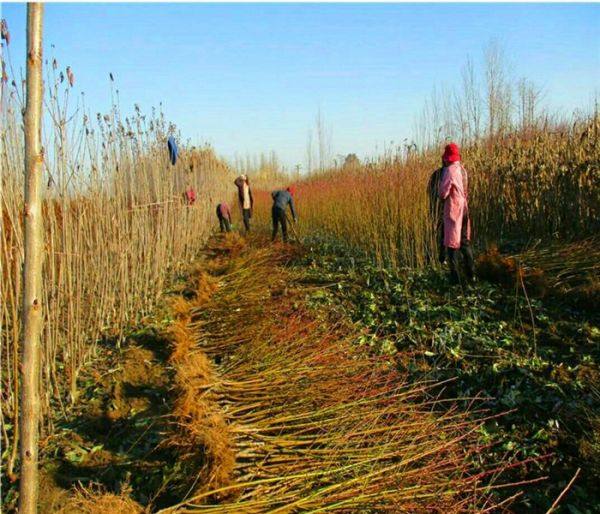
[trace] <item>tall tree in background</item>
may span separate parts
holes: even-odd
[[[25,192],[24,215],[25,236],[23,312],[23,347],[21,377],[21,416],[20,420],[21,442],[20,451],[21,463],[19,509],[19,514],[31,514],[37,512],[38,488],[38,440],[40,404],[39,395],[40,373],[40,352],[42,321],[41,289],[42,279],[43,245],[42,194],[43,152],[41,142],[43,85],[42,80],[42,33],[43,3],[29,3],[27,9],[27,53],[26,76],[25,145]]]
[[[503,49],[498,42],[494,41],[487,47],[485,54],[485,73],[487,90],[488,130],[488,136],[493,136],[499,133],[503,133],[510,128],[512,113],[512,87],[508,76],[509,68]]]
[[[465,112],[467,133],[463,135],[463,139],[469,141],[475,140],[479,138],[481,134],[481,120],[482,118],[480,93],[476,75],[475,66],[471,57],[468,57],[466,63],[461,71],[462,81],[462,85],[463,107]]]

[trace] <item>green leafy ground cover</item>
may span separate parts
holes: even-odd
[[[520,461],[535,460],[511,470],[512,480],[548,476],[543,482],[527,486],[515,510],[522,512],[545,512],[580,467],[581,474],[561,504],[560,511],[575,514],[600,512],[600,395],[600,320],[593,308],[579,309],[554,299],[543,300],[525,296],[521,291],[481,281],[474,287],[451,286],[440,270],[405,270],[396,274],[378,268],[332,242],[307,241],[308,253],[296,264],[308,269],[307,280],[324,286],[311,295],[310,300],[316,308],[323,303],[335,304],[365,330],[357,343],[371,346],[375,352],[394,360],[397,366],[416,379],[451,380],[445,385],[444,394],[472,406],[474,397],[481,397],[475,404],[501,416],[486,423],[481,432],[482,443],[490,443],[494,459],[501,455]]]

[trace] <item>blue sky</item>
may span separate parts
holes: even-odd
[[[305,162],[307,135],[319,108],[332,134],[333,154],[373,155],[386,142],[411,138],[414,119],[435,84],[459,85],[461,67],[469,54],[479,64],[484,49],[494,38],[504,47],[514,79],[525,76],[544,88],[546,105],[567,113],[579,107],[587,107],[600,86],[600,4],[47,4],[45,22],[46,56],[56,56],[61,66],[71,65],[76,77],[76,89],[86,92],[86,102],[92,112],[106,111],[110,104],[109,71],[114,74],[124,111],[139,103],[145,111],[161,102],[167,118],[177,124],[185,137],[197,142],[210,141],[220,154],[230,157],[274,150],[288,166]],[[25,5],[4,3],[1,16],[7,19],[11,33],[11,58],[16,69],[24,65]]]

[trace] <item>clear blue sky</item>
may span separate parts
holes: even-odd
[[[275,150],[286,164],[305,163],[307,134],[319,108],[332,132],[333,153],[371,155],[387,141],[398,141],[411,136],[413,121],[435,84],[458,82],[467,54],[480,63],[484,46],[496,38],[506,51],[514,79],[525,75],[546,90],[546,103],[565,112],[590,105],[594,93],[600,90],[600,4],[200,4],[46,4],[46,56],[55,55],[62,66],[70,65],[76,76],[76,89],[86,91],[86,101],[93,112],[107,110],[110,103],[109,71],[114,74],[124,110],[138,103],[146,110],[162,101],[167,118],[177,124],[184,135],[195,142],[210,141],[219,153],[229,157]],[[2,4],[2,17],[7,19],[12,35],[11,52],[14,66],[23,66],[25,10],[24,4]]]

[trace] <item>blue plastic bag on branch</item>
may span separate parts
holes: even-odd
[[[167,144],[169,153],[169,157],[172,165],[175,165],[178,155],[178,149],[175,140],[173,136],[169,136]]]

